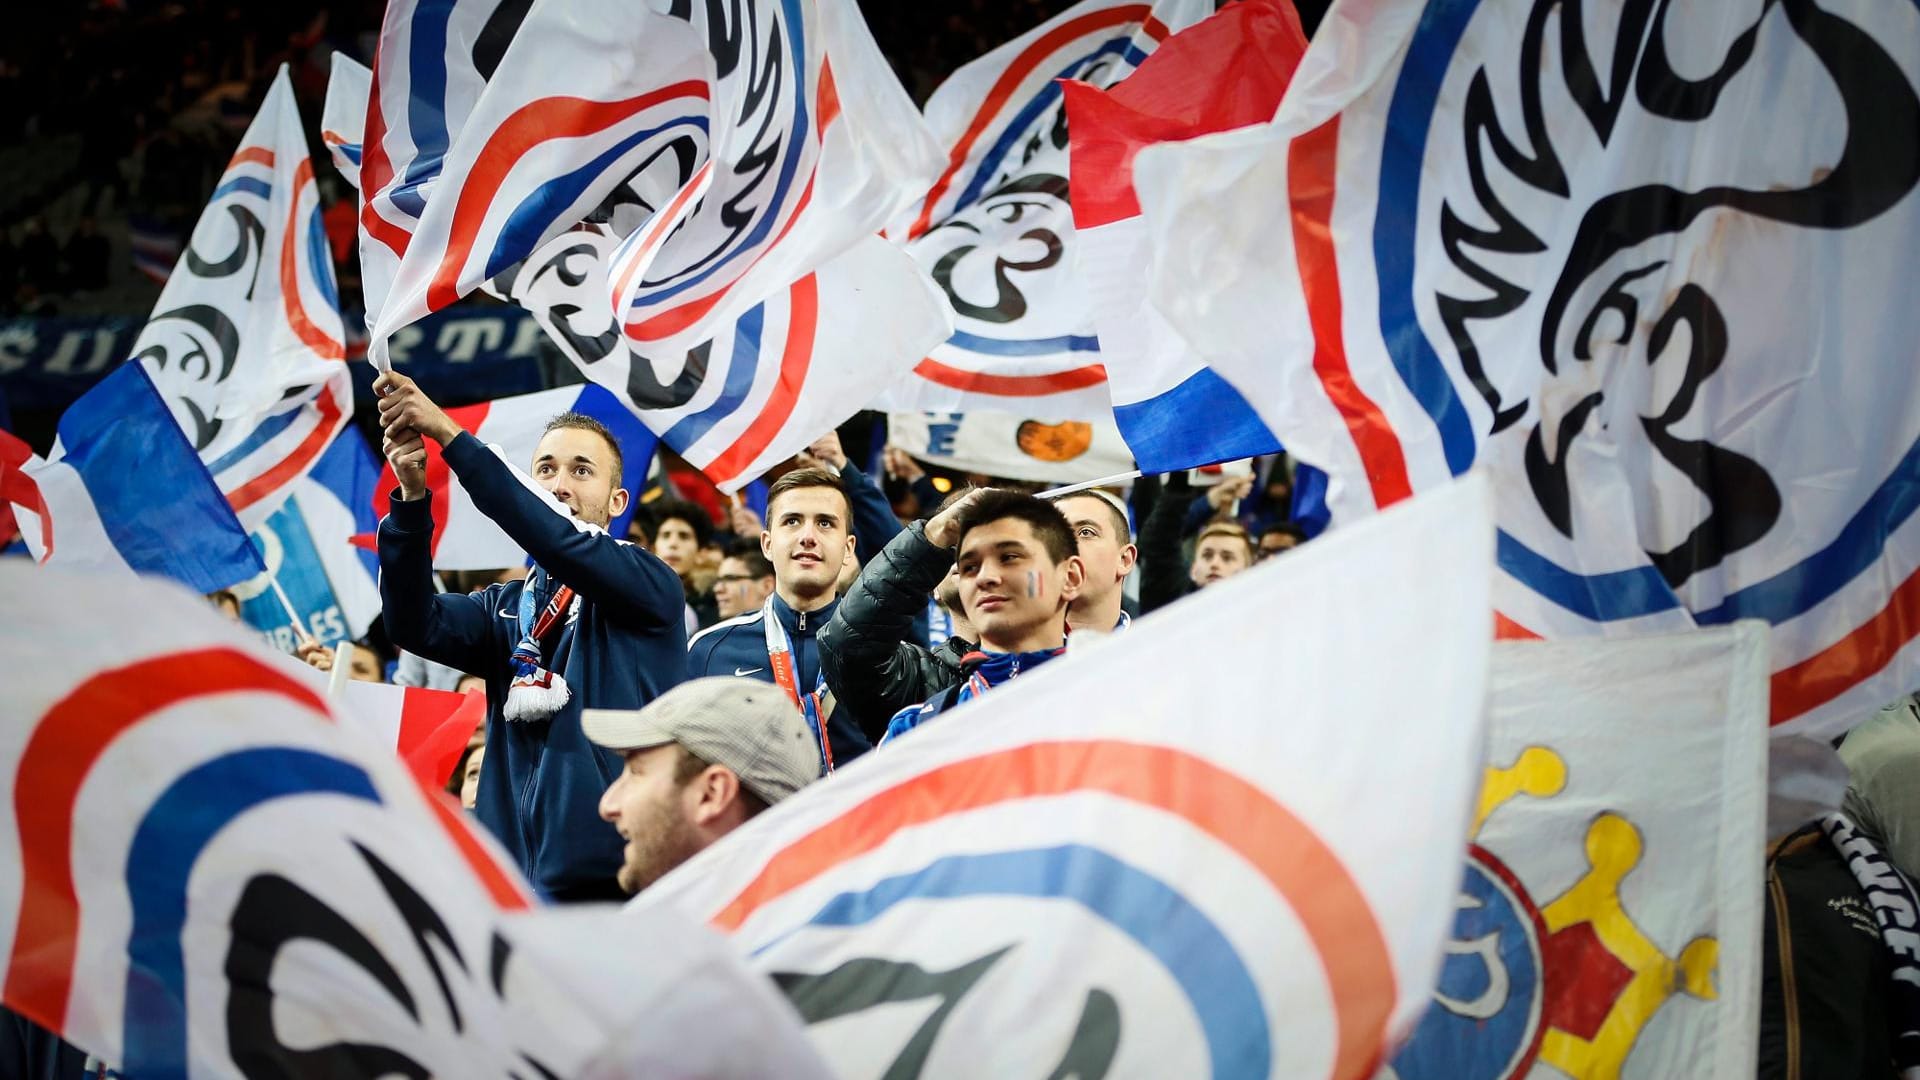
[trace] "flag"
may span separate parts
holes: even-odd
[[[509,464],[523,474],[529,469],[547,422],[567,411],[580,412],[605,424],[622,447],[625,476],[637,484],[647,475],[656,439],[606,391],[594,385],[563,387],[445,410],[454,422],[484,443],[494,447]],[[524,565],[527,555],[496,525],[480,512],[446,466],[438,444],[427,443],[426,484],[431,493],[434,529],[431,545],[434,568],[441,570],[498,569]],[[390,463],[386,463],[370,499],[375,519],[385,516],[398,482]],[[626,510],[609,524],[608,531],[616,537],[624,537],[636,505],[631,499]],[[376,549],[376,537],[370,532],[357,535],[354,542],[369,551]]]
[[[363,151],[364,130],[371,85],[371,70],[338,51],[331,55],[329,79],[322,111],[321,136],[334,166],[356,191],[360,189],[360,168]]]
[[[620,332],[604,300],[612,253],[621,240],[607,226],[586,226],[551,240],[531,258],[489,282],[488,290],[529,310],[559,348],[588,377],[620,399],[659,438],[725,492],[733,492],[843,423],[952,329],[948,307],[907,255],[878,237],[866,237],[846,252],[750,309],[715,338],[689,347],[645,348]]]
[[[1132,182],[1132,159],[1142,146],[1270,121],[1307,41],[1291,0],[1244,0],[1174,35],[1127,77],[1105,92],[1083,82],[1062,82],[1069,137],[1075,270],[1085,284],[1116,423],[1144,472],[1158,474],[1280,451],[1279,443],[1242,396],[1198,358],[1148,303],[1148,238]]]
[[[529,7],[527,0],[393,0],[386,6],[373,68],[362,79],[358,64],[336,56],[329,84],[325,128],[340,140],[322,135],[337,158],[353,147],[354,163],[350,180],[362,192],[360,250],[366,324],[371,331],[385,308],[398,267],[420,225],[427,201],[442,173],[448,151],[465,126]]]
[[[392,748],[420,784],[427,790],[445,785],[475,730],[486,722],[487,696],[479,691],[459,692],[349,680],[340,686],[341,720],[380,745]]]
[[[42,564],[76,572],[155,574],[173,578],[204,594],[261,574],[265,568],[226,500],[184,437],[141,364],[117,368],[68,408],[58,422],[55,444],[43,462],[12,434],[0,433],[0,496],[5,498],[32,557]]]
[[[1911,4],[1848,3],[1781,9],[1719,5],[1678,21],[1634,3],[1578,25],[1526,0],[1434,0],[1338,9],[1314,39],[1273,126],[1142,151],[1134,174],[1155,250],[1152,301],[1205,360],[1242,391],[1293,453],[1328,470],[1335,526],[1483,463],[1495,475],[1500,531],[1496,600],[1508,635],[1626,635],[1761,618],[1774,625],[1771,715],[1781,729],[1831,735],[1920,681],[1920,373],[1911,362],[1920,277],[1906,271],[1920,245],[1920,155],[1911,136],[1920,120],[1920,12]]]
[[[1166,37],[1213,12],[1213,0],[1164,0],[1152,5],[1124,0],[1083,0],[1035,29],[956,70],[930,97],[925,117],[947,155],[947,165],[920,203],[890,230],[946,293],[957,316],[954,334],[890,387],[877,406],[894,411],[1000,411],[1086,421],[1107,419],[1111,406],[1086,288],[1076,272],[1075,233],[1069,203],[1069,158],[1061,79],[1107,88],[1126,76]]]
[[[356,535],[375,531],[379,518],[372,508],[381,495],[379,465],[357,429],[344,429],[280,509],[251,535],[267,573],[234,585],[243,621],[266,634],[279,648],[290,652],[300,643],[295,628],[289,625],[288,601],[301,631],[324,646],[361,638],[380,611],[377,555],[353,543]]]
[[[888,442],[916,458],[945,469],[1048,484],[1067,484],[1125,473],[1134,468],[1134,460],[1112,419],[1089,421],[1036,419],[1013,413],[979,412],[975,413],[892,413],[888,415]]]
[[[1755,620],[1733,626],[1614,642],[1509,642],[1494,647],[1486,765],[1449,942],[1431,1006],[1385,1076],[1400,1080],[1478,1077],[1746,1078],[1755,1075],[1759,1032],[1767,777],[1767,630]]]
[[[464,1077],[828,1076],[773,988],[747,971],[719,937],[665,911],[641,920],[613,911],[541,910],[501,849],[439,792],[424,789],[387,747],[357,731],[354,717],[316,692],[314,672],[271,652],[195,598],[161,582],[106,582],[14,565],[0,567],[0,650],[31,676],[0,683],[0,832],[12,853],[0,866],[0,1001],[129,1076],[387,1075]]]
[[[648,888],[628,909],[638,916],[672,905],[732,934],[736,948],[787,992],[829,1063],[845,1076],[1307,1076],[1363,1080],[1420,1015],[1438,969],[1481,760],[1492,536],[1488,490],[1479,478],[1258,568],[987,694],[773,807]],[[1274,623],[1280,609],[1326,613],[1314,622]]]
[[[306,141],[284,65],[236,150],[132,350],[244,525],[252,529],[272,514],[345,423],[352,404],[338,296]]]

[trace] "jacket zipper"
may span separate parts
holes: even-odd
[[[1768,870],[1768,888],[1774,900],[1776,937],[1779,945],[1780,971],[1786,1044],[1787,1080],[1800,1080],[1801,1072],[1800,1035],[1798,1020],[1797,989],[1794,976],[1786,899],[1776,865]]]

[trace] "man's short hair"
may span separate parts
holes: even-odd
[[[1196,547],[1207,538],[1213,536],[1223,536],[1235,539],[1244,547],[1250,563],[1257,553],[1252,539],[1245,528],[1233,521],[1214,521],[1206,524],[1198,533],[1195,541]]]
[[[697,545],[704,547],[711,541],[716,525],[707,511],[694,502],[668,496],[655,500],[648,504],[654,523],[653,533],[656,540],[661,527],[669,520],[680,520],[688,524],[695,534]]]
[[[712,764],[685,748],[674,744],[679,756],[674,769],[673,781],[676,787],[683,787],[691,781]],[[744,819],[749,820],[768,808],[768,803],[743,783],[736,790],[743,809]]]
[[[560,429],[573,429],[587,431],[597,435],[607,443],[612,455],[613,487],[619,488],[624,486],[624,455],[618,440],[607,426],[596,418],[578,412],[568,411],[559,414],[550,419],[543,430],[542,436]]]
[[[972,503],[961,512],[957,521],[959,546],[973,529],[1006,519],[1015,519],[1027,522],[1053,562],[1059,564],[1078,553],[1077,542],[1070,525],[1055,505],[1026,493],[997,488],[986,490]]]
[[[1257,539],[1263,540],[1270,535],[1282,535],[1287,536],[1298,542],[1304,542],[1307,538],[1303,530],[1295,524],[1285,522],[1271,523],[1260,530]]]
[[[1092,488],[1052,497],[1046,501],[1056,505],[1068,499],[1087,497],[1095,498],[1105,506],[1113,522],[1115,531],[1113,535],[1124,545],[1131,539],[1131,525],[1123,504],[1117,496],[1103,490]]]
[[[851,502],[838,477],[824,469],[813,467],[804,467],[791,470],[781,476],[770,485],[768,493],[768,523],[771,527],[774,506],[781,496],[792,491],[808,488],[828,488],[840,495],[845,506],[850,528]]]
[[[738,560],[745,564],[748,573],[755,578],[774,576],[774,567],[762,552],[758,539],[743,537],[734,541],[725,551],[725,557]]]

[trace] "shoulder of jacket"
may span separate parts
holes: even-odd
[[[704,640],[714,638],[710,645],[717,645],[721,631],[748,625],[759,624],[763,614],[762,610],[758,609],[751,612],[720,621],[699,631],[689,639],[688,648],[690,653],[694,646]]]

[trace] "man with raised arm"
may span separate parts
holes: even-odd
[[[623,862],[621,836],[598,813],[599,798],[624,767],[620,755],[592,743],[581,729],[581,708],[639,709],[686,677],[683,587],[673,569],[648,551],[606,533],[606,526],[627,504],[619,443],[600,422],[573,412],[554,417],[536,448],[529,478],[457,425],[407,377],[389,372],[375,381],[387,455],[399,481],[378,531],[384,623],[393,642],[423,657],[485,678],[488,698],[487,751],[476,798],[476,814],[513,855],[530,881],[556,902],[623,898],[614,876]],[[427,488],[425,439],[441,445],[444,462],[478,508],[529,554],[535,564],[525,580],[494,584],[472,594],[435,594],[432,579],[433,505],[444,494]]]

